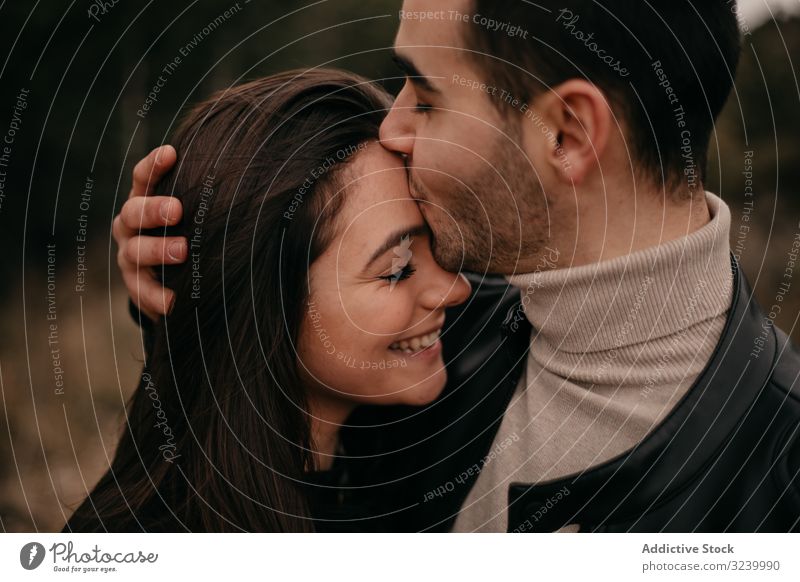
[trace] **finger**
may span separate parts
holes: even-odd
[[[159,315],[167,315],[171,309],[175,299],[174,291],[164,287],[154,276],[150,269],[142,269],[138,271],[130,271],[123,273],[123,280],[134,303],[142,313],[152,320],[157,320]]]
[[[154,266],[180,264],[186,261],[187,255],[187,239],[183,237],[167,237],[133,236],[125,246],[125,256],[128,262],[140,268]]]
[[[124,226],[135,233],[142,229],[147,229],[173,225],[178,223],[182,217],[182,205],[180,200],[167,196],[154,196],[150,197],[137,197],[129,199],[123,206],[120,212],[121,220]]]
[[[121,244],[123,237],[127,237],[131,236],[122,221],[121,215],[118,214],[114,219],[112,223],[112,234],[114,238],[118,245]]]
[[[153,189],[158,183],[163,176],[174,164],[177,158],[177,154],[174,148],[169,145],[164,145],[151,151],[148,155],[137,163],[133,170],[132,188],[129,194],[129,198],[153,195]]]

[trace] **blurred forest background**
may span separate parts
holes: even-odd
[[[326,65],[347,68],[383,82],[391,92],[402,84],[388,53],[398,22],[399,0],[332,0],[310,1],[266,0],[157,2],[50,0],[36,3],[0,1],[0,140],[13,129],[12,142],[0,164],[0,288],[0,531],[50,531],[58,529],[110,462],[123,417],[123,406],[136,384],[142,354],[141,339],[127,312],[125,295],[117,270],[110,223],[127,196],[132,166],[150,149],[166,140],[182,109],[220,87],[290,68]],[[735,92],[718,126],[707,189],[719,193],[733,208],[732,241],[762,305],[773,306],[793,238],[800,230],[800,92],[794,63],[800,61],[800,18],[770,16],[761,9],[746,26],[744,50]],[[800,282],[797,276],[775,322],[799,340]],[[137,116],[164,67],[181,57],[150,110]],[[751,162],[754,199],[745,198],[745,174]],[[207,25],[228,11],[228,16],[211,31]],[[62,386],[54,374],[54,355],[58,357]]]

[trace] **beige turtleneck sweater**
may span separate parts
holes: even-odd
[[[729,255],[730,210],[720,198],[707,193],[711,222],[688,236],[618,258],[589,265],[509,277],[509,281],[522,292],[525,313],[533,328],[527,367],[507,409],[492,449],[495,453],[483,467],[453,527],[456,532],[505,532],[507,528],[507,496],[510,482],[541,483],[577,473],[607,461],[633,448],[668,414],[688,390],[708,362],[720,338],[732,298],[733,281]],[[578,523],[561,531],[578,531]]]

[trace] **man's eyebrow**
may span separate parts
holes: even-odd
[[[433,93],[442,93],[431,82],[430,78],[422,74],[413,62],[409,58],[402,55],[393,50],[392,53],[392,59],[396,65],[412,83],[426,91]]]
[[[365,271],[379,258],[389,251],[400,245],[403,238],[407,237],[422,236],[426,236],[431,233],[427,224],[420,224],[415,226],[403,228],[396,231],[389,235],[381,245],[375,250],[364,269]]]

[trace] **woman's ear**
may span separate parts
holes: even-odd
[[[596,85],[581,79],[572,79],[552,88],[546,93],[536,98],[534,109],[547,124],[548,131],[541,130],[539,139],[543,138],[546,142],[543,148],[537,149],[559,178],[567,183],[579,185],[594,168],[599,165],[609,140],[613,113],[603,92]]]

